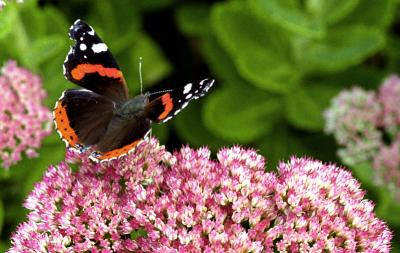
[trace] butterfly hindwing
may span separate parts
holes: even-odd
[[[109,98],[115,101],[126,101],[128,98],[128,90],[122,73],[118,65],[107,46],[99,37],[95,32],[91,26],[78,19],[70,28],[69,33],[70,38],[75,41],[75,45],[71,47],[64,63],[64,75],[68,80],[81,86],[87,89]]]
[[[70,89],[65,91],[57,102],[53,114],[56,128],[61,137],[68,146],[74,147],[79,144],[88,146],[97,143],[105,133],[109,123],[113,116],[113,112],[115,104],[116,103],[105,97],[88,90],[82,89]]]
[[[146,117],[153,121],[158,123],[167,121],[178,114],[181,110],[185,108],[191,100],[200,98],[205,95],[212,86],[214,82],[214,80],[205,79],[196,83],[189,83],[182,87],[169,91],[162,95],[152,100],[146,105],[145,109],[145,113]]]
[[[143,139],[149,132],[151,127],[151,123],[148,119],[140,117],[140,116],[127,119],[119,116],[115,116],[109,124],[106,132],[102,138],[96,146],[96,150],[99,151],[91,155],[91,159],[101,161],[111,160],[125,155],[134,149]]]

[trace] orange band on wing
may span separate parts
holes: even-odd
[[[101,161],[102,160],[108,160],[114,158],[116,158],[122,155],[126,154],[130,151],[136,147],[141,140],[137,140],[132,143],[124,146],[120,148],[116,149],[106,152],[99,157],[97,158]]]
[[[161,96],[162,103],[164,106],[164,112],[157,118],[160,120],[164,119],[170,112],[173,108],[173,103],[172,98],[171,98],[169,93],[165,94],[166,95]]]
[[[54,118],[56,125],[56,127],[62,139],[66,142],[68,146],[74,146],[79,142],[78,137],[73,128],[71,128],[70,124],[65,107],[62,106],[62,102],[58,101],[56,106],[54,110]]]
[[[80,80],[84,78],[86,74],[97,73],[102,76],[104,76],[112,78],[121,78],[122,76],[122,72],[116,68],[111,68],[103,67],[102,65],[98,64],[78,64],[71,72],[71,74],[74,79],[79,81]]]

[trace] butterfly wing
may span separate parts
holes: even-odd
[[[118,115],[115,115],[109,124],[107,130],[104,135],[99,142],[95,147],[98,152],[91,155],[90,159],[97,161],[105,161],[110,160],[121,157],[125,155],[134,150],[137,146],[149,132],[151,125],[150,119],[147,119],[140,115],[136,115],[133,117],[126,118]]]
[[[79,144],[87,146],[92,145],[98,142],[106,132],[108,125],[112,118],[114,113],[115,103],[109,99],[89,90],[81,89],[70,89],[65,91],[56,103],[53,113],[54,120],[57,131],[68,147],[74,147]]]
[[[146,117],[154,122],[161,123],[165,122],[177,115],[180,111],[186,107],[191,100],[200,98],[205,95],[212,86],[214,82],[214,80],[205,79],[201,81],[196,83],[189,83],[182,87],[175,89],[160,96],[149,102],[144,109]]]
[[[95,32],[91,26],[78,19],[70,28],[69,33],[70,38],[75,41],[75,45],[71,47],[63,66],[64,68],[64,76],[70,81],[87,89],[97,93],[117,102],[122,101],[126,101],[128,98],[128,90],[123,75],[110,51],[106,45]]]

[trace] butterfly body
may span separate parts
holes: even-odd
[[[75,150],[82,152],[90,147],[94,149],[90,157],[93,161],[105,161],[115,159],[131,152],[149,133],[152,123],[162,123],[167,121],[178,114],[191,100],[196,99],[206,94],[215,81],[206,79],[196,83],[190,83],[180,88],[163,92],[156,92],[155,94],[163,93],[159,96],[154,98],[150,93],[138,95],[132,98],[128,97],[128,90],[124,77],[111,53],[105,43],[98,37],[93,28],[81,20],[77,20],[71,27],[69,33],[70,38],[76,42],[69,52],[64,63],[64,76],[70,81],[82,87],[81,89],[67,89],[56,103],[53,113],[55,125],[58,133],[67,146]]]
[[[141,115],[146,116],[144,115],[145,111],[144,110],[149,101],[148,96],[144,95],[140,95],[131,99],[126,102],[118,109],[117,110],[116,114],[120,115],[120,116],[129,118],[137,115]]]

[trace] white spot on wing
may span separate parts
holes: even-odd
[[[66,54],[66,58],[65,58],[64,62],[65,64],[68,60],[69,55],[73,54],[73,49],[71,46],[70,49],[67,55]]]
[[[92,49],[94,53],[98,53],[107,51],[108,49],[105,43],[97,43],[99,44],[94,44],[92,45]]]
[[[181,110],[180,108],[178,111],[177,109],[174,113],[175,117]]]
[[[187,94],[189,91],[190,93],[190,91],[192,87],[192,83],[190,83],[186,85],[185,84],[183,94]]]
[[[81,43],[79,47],[81,51],[83,51],[87,49],[87,48],[86,44],[82,43],[82,45]]]
[[[91,29],[88,33],[89,35],[94,36],[95,34],[94,29],[90,26]]]
[[[161,122],[166,122],[172,118],[172,116],[171,116],[169,117],[168,117]]]
[[[192,96],[192,94],[190,93],[184,98],[186,99],[190,99]]]

